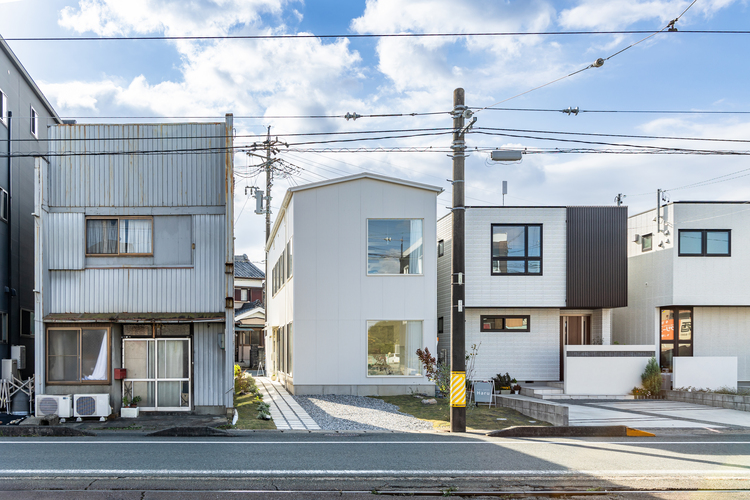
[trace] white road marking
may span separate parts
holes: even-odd
[[[432,476],[440,477],[455,476],[572,476],[580,475],[593,476],[641,476],[646,473],[652,476],[699,475],[750,476],[750,470],[727,467],[720,469],[680,470],[655,470],[651,468],[639,470],[334,470],[228,470],[180,469],[14,469],[0,470],[0,479],[4,476],[44,476],[48,475],[61,476],[79,475],[94,476],[169,476],[180,475],[197,477],[208,476],[281,476],[287,477],[326,476],[393,476],[397,477]]]
[[[48,444],[60,445],[81,444],[95,445],[106,444],[119,444],[131,446],[135,444],[188,444],[193,445],[208,444],[213,445],[218,444],[247,446],[248,445],[287,445],[291,446],[310,445],[379,445],[460,445],[481,445],[485,444],[506,446],[511,445],[531,445],[548,444],[567,445],[571,444],[604,445],[616,444],[621,445],[731,445],[737,444],[750,446],[750,441],[653,441],[644,439],[636,441],[593,441],[573,440],[561,441],[529,440],[532,438],[504,438],[500,440],[493,438],[474,441],[452,441],[448,440],[438,441],[343,441],[326,440],[306,441],[267,441],[223,440],[213,441],[177,440],[130,440],[116,441],[112,440],[102,441],[85,441],[81,440],[71,441],[17,440],[0,440],[0,446],[15,444]]]

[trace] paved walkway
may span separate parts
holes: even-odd
[[[569,407],[569,420],[571,426],[600,425],[625,425],[636,428],[750,428],[750,412],[740,411],[673,401],[658,400],[610,401],[593,402],[589,400],[575,401],[557,401]]]
[[[302,409],[299,405],[280,383],[273,381],[267,377],[256,377],[255,380],[260,391],[264,396],[263,401],[270,405],[270,412],[277,429],[288,430],[320,430],[320,428],[304,409]]]

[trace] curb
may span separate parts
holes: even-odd
[[[227,437],[231,437],[230,433],[224,430],[203,426],[199,427],[173,427],[145,434],[146,436],[159,437],[216,437],[220,436]]]
[[[96,433],[91,432],[69,427],[57,426],[3,426],[0,430],[0,437],[69,437],[92,436],[96,436]]]
[[[531,426],[518,426],[490,432],[485,435],[491,437],[654,437],[654,434],[620,425],[613,426],[563,426],[553,427]]]

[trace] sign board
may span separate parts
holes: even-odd
[[[474,382],[474,399],[476,403],[492,403],[493,392],[494,386],[493,382],[482,381]]]

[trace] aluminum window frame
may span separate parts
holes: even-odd
[[[86,216],[85,221],[84,233],[85,235],[85,257],[150,257],[154,255],[154,229],[153,216]],[[124,253],[120,252],[120,243],[119,239],[120,231],[120,220],[150,220],[151,224],[151,253]],[[106,253],[100,254],[88,253],[87,228],[87,224],[89,220],[117,220],[117,230],[118,240],[116,253]]]
[[[678,230],[678,257],[731,257],[732,243],[732,233],[731,229],[698,229],[682,228]],[[701,232],[701,253],[682,253],[682,241],[681,237],[683,232]],[[708,237],[709,233],[727,233],[728,241],[727,239],[728,249],[727,253],[708,253]]]
[[[39,115],[33,106],[30,106],[30,132],[34,137],[38,139],[39,123]]]
[[[402,276],[421,277],[425,276],[425,219],[421,217],[371,217],[366,219],[365,223],[366,227],[365,244],[365,275],[369,277],[387,277]],[[369,271],[370,251],[370,221],[414,221],[416,220],[421,221],[421,237],[422,241],[421,248],[421,273],[372,273]]]
[[[544,254],[543,250],[544,246],[543,223],[491,223],[489,255],[490,253],[490,276],[543,276],[544,272],[543,258]],[[494,257],[492,253],[494,230],[497,227],[523,227],[525,240],[524,245],[524,257]],[[524,262],[524,266],[525,272],[522,273],[494,272],[494,265],[495,261],[516,262]],[[529,227],[539,227],[539,238],[540,246],[539,257],[531,257],[528,255],[529,251]],[[530,261],[539,262],[540,271],[537,273],[532,273],[528,271],[528,264]]]
[[[531,331],[530,315],[480,315],[480,333],[491,332],[497,332],[510,333],[521,332],[523,333]],[[506,327],[507,324],[506,319],[524,319],[526,322],[526,329],[512,328],[510,329]],[[488,329],[484,329],[483,327],[485,319],[490,319],[494,320],[501,319],[503,320],[503,327],[499,329],[494,328]]]
[[[647,233],[649,234],[642,235],[641,238],[641,252],[653,251],[653,233]],[[649,244],[647,248],[646,249],[645,242],[647,239],[649,243]]]
[[[8,101],[7,96],[1,88],[0,91],[0,122],[7,127],[8,125],[7,115],[8,109]]]
[[[45,327],[45,380],[47,385],[110,385],[112,376],[112,361],[111,356],[112,344],[111,325],[83,325],[74,327],[68,326],[58,326],[50,324]],[[78,331],[77,341],[78,375],[79,380],[75,381],[51,381],[49,378],[50,351],[49,344],[50,339],[49,330],[68,330]],[[106,330],[107,342],[107,368],[106,372],[107,376],[106,380],[82,380],[81,375],[82,351],[81,343],[83,330]]]

